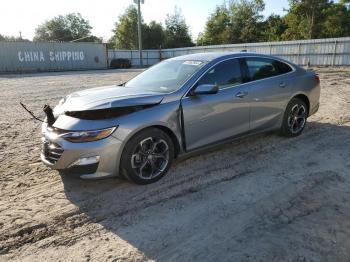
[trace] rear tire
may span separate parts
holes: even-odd
[[[155,128],[149,128],[139,132],[128,141],[123,151],[121,159],[121,175],[134,182],[140,184],[148,184],[156,182],[166,175],[174,159],[174,146],[172,140],[166,133],[159,129]]]
[[[282,125],[280,131],[281,135],[288,137],[295,137],[300,135],[304,129],[307,121],[308,113],[308,108],[305,102],[302,100],[298,98],[293,98],[288,104],[285,111],[283,120]]]

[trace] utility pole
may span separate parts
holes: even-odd
[[[134,4],[135,2],[138,6],[138,42],[139,52],[140,66],[143,66],[142,51],[142,26],[141,5],[141,1],[143,5],[144,4],[144,0],[134,0]]]

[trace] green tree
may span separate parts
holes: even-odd
[[[350,36],[350,19],[349,0],[342,0],[338,3],[328,0],[290,0],[290,8],[285,18],[288,27],[283,35],[283,39],[287,40],[321,38]]]
[[[181,12],[182,11],[178,8],[176,6],[173,14],[167,14],[167,17],[165,21],[166,28],[165,29],[165,42],[164,44],[166,48],[170,48],[187,47],[192,46],[194,45],[191,38],[189,31],[189,27],[187,25],[184,17]]]
[[[286,16],[285,15],[285,20],[288,27],[283,35],[283,39],[287,40],[304,39],[320,38],[322,30],[322,22],[324,19],[324,11],[330,4],[329,0],[289,0],[290,7]]]
[[[211,14],[206,23],[205,29],[203,34],[197,39],[197,44],[202,45],[225,44],[230,43],[230,15],[228,10],[225,4],[216,7],[215,11]]]
[[[231,43],[237,43],[256,42],[261,39],[260,24],[263,18],[261,14],[265,7],[265,4],[263,0],[241,0],[239,1],[231,1],[229,5],[229,9],[231,14]]]
[[[267,41],[275,41],[300,39],[321,38],[350,36],[350,0],[340,0],[337,4],[330,0],[289,0],[289,9],[285,16],[271,15],[264,20],[261,13],[264,9],[264,4],[263,0],[231,0],[228,4],[224,3],[216,8],[214,12],[209,17],[207,21],[204,33],[199,36],[197,40],[197,45],[236,43]]]
[[[146,49],[159,49],[164,43],[165,37],[165,33],[162,24],[158,23],[154,21],[151,21],[148,25],[146,24],[143,25],[143,30],[142,34],[143,38],[143,48]]]
[[[80,13],[72,13],[64,16],[61,15],[45,22],[37,27],[35,31],[34,41],[64,41],[62,42],[71,41],[89,41],[98,42],[101,40],[91,35],[91,30],[92,28],[87,20],[83,19]]]
[[[113,35],[109,42],[109,46],[113,48],[122,49],[138,49],[138,17],[137,10],[134,5],[130,5],[126,10],[119,18],[118,22],[116,22],[115,27],[112,31]],[[142,23],[142,41],[143,49],[157,49],[164,45],[165,35],[163,25],[154,21],[152,21],[148,24]]]
[[[336,3],[329,5],[330,6],[323,11],[324,22],[322,24],[321,37],[325,38],[338,37],[350,36],[350,11],[346,4],[346,1],[341,1],[340,3]]]
[[[287,25],[282,17],[278,15],[273,15],[272,13],[263,23],[262,30],[263,40],[266,41],[281,41],[283,33],[287,30]]]
[[[109,42],[113,47],[120,49],[138,49],[138,18],[137,9],[131,4],[126,10],[124,14],[119,17],[119,21],[115,23],[115,27],[112,31],[113,35]]]
[[[263,0],[231,0],[227,5],[225,1],[221,6],[218,6],[208,19],[206,25],[203,35],[197,40],[198,44],[216,44],[239,43],[254,42],[261,41],[263,38],[262,29],[263,23],[263,17],[260,13],[265,9],[265,5]]]

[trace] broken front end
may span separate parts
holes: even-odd
[[[43,107],[46,115],[46,121],[42,125],[42,135],[43,149],[41,155],[41,159],[46,165],[63,173],[76,174],[83,178],[92,179],[113,176],[117,176],[119,169],[119,161],[125,144],[132,134],[147,123],[157,121],[161,118],[161,112],[155,108],[160,104],[162,97],[157,96],[145,98],[123,100],[113,101],[97,105],[95,102],[94,107],[82,105],[78,106],[70,101],[65,101],[61,102],[53,110],[48,106]]]
[[[74,111],[69,114],[76,116],[63,115],[55,118],[51,108],[45,107],[45,112],[47,121],[42,124],[42,137],[43,147],[41,155],[42,161],[48,166],[53,169],[59,170],[63,173],[76,174],[84,178],[96,178],[110,176],[114,174],[116,169],[116,161],[110,161],[110,159],[116,156],[122,143],[112,135],[119,126],[107,126],[104,128],[95,128],[90,120],[77,118],[80,114],[74,115]],[[65,121],[65,129],[54,126],[56,121],[60,122]],[[77,129],[73,129],[68,126],[74,127],[77,121],[80,122]],[[87,119],[89,114],[81,112]],[[99,118],[92,113],[91,118]]]

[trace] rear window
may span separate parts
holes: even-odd
[[[274,61],[275,65],[277,66],[280,73],[280,74],[284,74],[292,71],[293,70],[288,64],[275,60]]]

